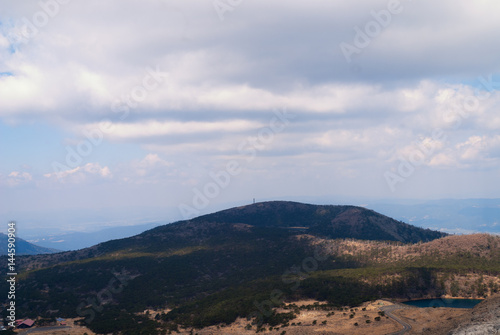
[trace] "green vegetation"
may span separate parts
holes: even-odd
[[[380,298],[414,298],[444,294],[485,296],[500,289],[495,279],[500,273],[500,249],[496,239],[488,240],[487,247],[472,252],[452,249],[448,253],[412,250],[412,258],[392,257],[395,250],[404,255],[410,242],[439,238],[443,234],[409,226],[365,209],[349,206],[317,206],[289,203],[271,203],[259,208],[260,204],[229,210],[187,221],[156,228],[135,237],[107,242],[90,249],[47,256],[19,258],[20,264],[30,270],[20,273],[16,299],[18,314],[24,317],[53,319],[55,309],[61,317],[82,317],[82,322],[98,334],[157,334],[175,332],[180,328],[197,329],[212,325],[222,326],[233,322],[239,317],[248,318],[247,328],[258,332],[289,326],[301,310],[326,310],[329,316],[334,315],[334,310],[341,310],[352,319],[357,312],[352,307]],[[301,299],[315,299],[324,303],[305,306],[290,303]],[[171,309],[168,313],[142,314],[147,309],[160,310]],[[350,240],[354,237],[370,240],[382,239],[387,242]],[[469,282],[463,279],[472,274],[476,277]],[[0,283],[0,289],[6,291],[6,281]],[[282,313],[276,311],[277,306],[286,310]]]

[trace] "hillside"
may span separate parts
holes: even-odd
[[[411,299],[437,297],[441,296],[446,297],[482,298],[500,291],[500,237],[486,234],[475,234],[471,235],[450,236],[424,243],[408,244],[395,243],[380,241],[368,241],[348,239],[326,240],[307,235],[297,237],[306,240],[331,257],[354,261],[359,265],[356,269],[337,269],[325,271],[316,271],[312,277],[320,279],[335,276],[341,276],[365,281],[375,285],[388,285],[405,276],[413,276],[414,283],[405,288],[398,287],[400,299]],[[395,289],[393,297],[398,297]]]
[[[60,251],[55,249],[42,247],[28,242],[20,238],[16,237],[16,255],[27,255],[48,254],[55,253]],[[0,255],[7,255],[8,251],[8,236],[0,232]]]
[[[500,237],[486,234],[472,234],[470,235],[458,235],[448,236],[425,243],[405,244],[386,241],[372,241],[349,239],[325,239],[319,238],[309,235],[301,235],[300,238],[310,239],[310,243],[320,245],[326,253],[337,256],[350,256],[361,260],[365,258],[366,265],[371,264],[397,264],[410,261],[414,262],[420,260],[430,261],[430,257],[436,261],[458,257],[462,259],[462,265],[465,265],[465,260],[479,258],[486,260],[490,260],[500,259]]]
[[[449,335],[473,335],[496,334],[500,334],[500,294],[483,301],[479,304],[468,313],[463,322],[454,330]]]
[[[158,327],[167,331],[185,327],[201,328],[212,325],[233,323],[238,317],[247,318],[255,331],[261,326],[285,324],[294,318],[294,312],[280,312],[277,308],[285,301],[312,299],[325,302],[329,308],[358,305],[366,301],[384,298],[402,299],[458,294],[488,296],[498,289],[496,281],[490,281],[500,275],[499,238],[448,236],[444,234],[411,226],[363,208],[350,206],[318,206],[287,202],[270,202],[236,208],[155,228],[130,238],[110,241],[87,249],[50,255],[19,257],[18,264],[24,270],[19,276],[17,303],[21,314],[32,317],[42,316],[49,318],[53,316],[81,317],[95,333],[157,334]],[[146,309],[161,311],[154,320],[138,313]],[[467,254],[461,246],[470,243],[476,250]]]

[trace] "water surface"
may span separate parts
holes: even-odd
[[[460,308],[472,308],[482,301],[481,299],[450,299],[441,298],[437,299],[429,299],[415,300],[404,302],[402,303],[416,307],[424,308],[429,307],[437,307]]]

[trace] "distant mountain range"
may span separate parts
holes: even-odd
[[[69,233],[44,236],[33,239],[29,239],[29,242],[48,248],[54,248],[67,251],[70,250],[77,250],[89,247],[106,241],[128,237],[141,233],[152,228],[160,225],[160,223],[152,222],[152,223],[129,226],[112,227],[93,232],[69,232]]]
[[[47,248],[35,245],[24,240],[20,238],[16,237],[15,247],[15,251],[16,255],[27,255],[46,254],[55,253],[61,251],[53,248]],[[0,255],[8,255],[8,237],[6,234],[0,233]]]
[[[496,233],[500,235],[500,199],[444,199],[421,202],[404,202],[400,203],[380,202],[367,202],[367,206],[379,212],[400,220],[419,226],[458,234],[480,232]]]
[[[500,287],[500,238],[488,235],[454,236],[406,224],[362,207],[348,206],[313,205],[293,202],[273,201],[238,207],[154,228],[133,237],[109,241],[86,249],[55,254],[18,257],[20,272],[16,298],[17,314],[32,318],[43,316],[82,317],[95,333],[154,334],[176,330],[179,326],[199,328],[219,324],[228,324],[240,317],[249,318],[249,326],[259,330],[262,325],[285,325],[294,318],[293,313],[283,313],[275,310],[283,300],[313,299],[327,302],[329,306],[356,306],[365,301],[380,298],[414,298],[447,295],[470,296],[488,296]],[[162,311],[153,319],[139,313],[146,309]],[[7,290],[7,283],[0,281],[0,290]],[[0,268],[0,276],[6,270]]]

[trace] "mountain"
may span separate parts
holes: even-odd
[[[310,234],[318,235],[330,238],[350,238],[370,240],[385,240],[412,243],[420,241],[427,241],[446,236],[445,234],[409,225],[395,220],[371,210],[362,207],[350,206],[332,206],[304,204],[295,202],[272,201],[234,208],[207,215],[194,219],[193,222],[210,221],[224,223],[243,223],[258,227],[272,227],[305,229]]]
[[[55,253],[61,251],[56,249],[42,247],[28,242],[18,237],[16,237],[15,247],[15,251],[16,255],[27,255],[48,254]],[[8,255],[8,237],[6,234],[0,233],[0,255]]]
[[[350,206],[315,205],[286,201],[272,201],[237,207],[198,217],[193,219],[160,226],[133,237],[114,240],[81,250],[43,258],[37,257],[36,266],[51,265],[60,261],[77,260],[101,256],[107,254],[122,253],[130,254],[134,252],[173,252],[180,248],[198,246],[209,241],[218,241],[225,242],[225,235],[238,234],[242,231],[254,234],[266,232],[274,232],[277,237],[283,236],[287,237],[302,234],[306,234],[333,239],[340,238],[350,238],[364,240],[379,240],[396,241],[404,243],[412,243],[431,240],[446,236],[447,234],[417,227],[395,220],[362,207]],[[31,269],[33,265],[28,261],[26,267]]]
[[[283,312],[276,308],[284,301],[314,299],[327,302],[328,308],[359,305],[363,302],[383,297],[403,299],[446,295],[484,296],[498,290],[500,269],[500,238],[488,235],[467,237],[454,236],[411,226],[364,208],[351,206],[320,206],[289,202],[267,202],[234,208],[188,220],[161,226],[129,238],[109,241],[86,249],[50,255],[24,256],[17,260],[20,270],[16,298],[17,314],[27,317],[80,317],[95,333],[156,334],[161,331],[174,331],[180,327],[200,328],[212,325],[233,323],[238,317],[249,318],[249,326],[258,329],[264,325],[283,325],[294,318],[294,312]],[[158,310],[155,319],[139,313],[147,309]],[[0,282],[0,289],[8,289],[5,282]],[[0,268],[0,276],[6,271]]]

